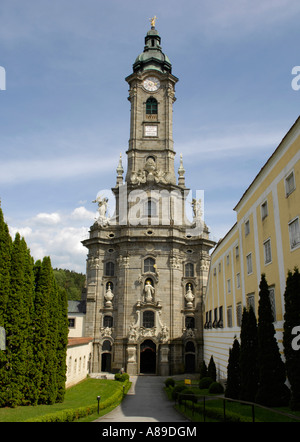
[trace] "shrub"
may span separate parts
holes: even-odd
[[[129,375],[126,373],[116,373],[115,375],[115,379],[116,381],[125,382],[127,380],[129,380]]]
[[[187,388],[183,385],[178,385],[176,386],[175,386],[172,392],[172,399],[175,400],[177,399],[178,393],[179,393],[186,389]]]
[[[213,382],[209,387],[209,393],[216,394],[220,394],[224,393],[224,389],[223,385],[217,382]]]
[[[202,389],[208,389],[213,382],[213,380],[209,377],[204,377],[206,378],[202,378],[199,383],[199,388]]]
[[[175,380],[172,378],[167,378],[165,381],[165,386],[168,387],[174,387],[175,385]]]

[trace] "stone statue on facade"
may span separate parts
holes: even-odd
[[[151,284],[149,280],[146,283],[144,291],[145,291],[145,302],[153,302],[153,298],[155,291],[154,287]]]
[[[96,223],[99,225],[104,226],[109,225],[109,220],[107,216],[106,215],[108,204],[108,198],[100,196],[99,196],[95,199],[97,200],[91,201],[94,203],[98,203],[98,218],[96,219]]]

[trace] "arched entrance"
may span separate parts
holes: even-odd
[[[111,370],[111,356],[112,346],[110,341],[109,340],[105,340],[102,345],[101,365],[101,371],[104,372],[110,372]]]
[[[185,372],[188,373],[194,373],[195,371],[195,365],[196,359],[195,350],[195,346],[193,342],[190,341],[186,343],[185,348]]]
[[[145,340],[140,346],[140,373],[149,374],[155,374],[156,372],[156,344],[151,340]]]

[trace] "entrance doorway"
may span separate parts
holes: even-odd
[[[194,343],[191,341],[190,341],[186,343],[185,348],[185,372],[188,373],[194,373],[195,371],[195,361],[196,363],[195,347]]]
[[[156,346],[154,342],[150,340],[146,340],[141,344],[140,349],[140,373],[149,374],[156,374]]]
[[[103,372],[111,372],[111,353],[102,353],[101,370]]]

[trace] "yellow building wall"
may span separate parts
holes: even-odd
[[[249,187],[236,207],[237,217],[237,222],[222,241],[218,244],[212,256],[205,301],[204,324],[206,320],[206,312],[212,311],[212,322],[214,318],[214,309],[223,306],[223,328],[204,328],[204,359],[208,363],[212,354],[216,363],[219,378],[226,378],[229,350],[235,336],[239,337],[240,329],[237,323],[236,306],[241,303],[242,307],[247,306],[248,296],[254,294],[256,316],[258,316],[259,288],[261,274],[265,273],[268,284],[274,288],[275,297],[276,319],[274,324],[279,345],[281,349],[284,314],[284,297],[285,283],[288,270],[293,270],[296,265],[300,268],[300,245],[291,251],[289,233],[289,223],[298,217],[300,222],[300,119],[274,153]],[[294,172],[295,184],[295,190],[287,197],[285,179],[292,170]],[[271,262],[265,263],[264,242],[269,239],[271,243]],[[252,272],[248,275],[247,268],[247,256],[251,253],[252,260]],[[268,205],[268,215],[262,220],[262,205],[266,200]],[[232,323],[230,328],[227,322],[227,309],[232,307]],[[245,224],[248,220],[250,229],[248,236],[245,233]],[[240,273],[240,288],[237,288],[237,273]],[[239,246],[239,258],[235,256],[235,247]],[[231,280],[231,291],[229,294],[227,280]],[[229,263],[226,262],[229,255]]]

